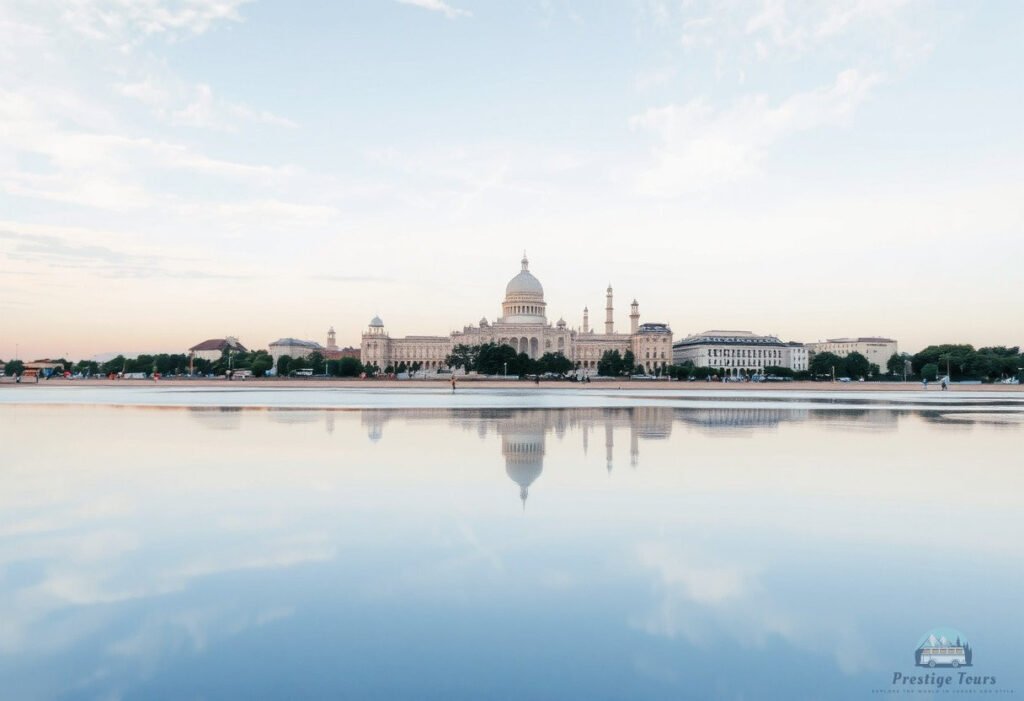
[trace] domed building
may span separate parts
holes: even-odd
[[[379,316],[373,318],[362,336],[361,356],[364,363],[374,363],[382,370],[416,363],[428,375],[446,367],[445,360],[456,345],[478,345],[489,343],[508,345],[532,358],[539,358],[546,353],[562,353],[574,364],[582,374],[596,374],[598,362],[605,352],[615,350],[621,353],[632,350],[637,364],[652,372],[671,363],[672,335],[667,323],[640,324],[639,304],[635,299],[631,306],[629,333],[615,333],[614,324],[613,291],[610,283],[606,291],[606,315],[604,333],[598,333],[590,327],[588,307],[583,309],[582,328],[571,329],[563,318],[554,324],[549,323],[543,285],[529,270],[529,261],[524,252],[520,271],[507,283],[499,317],[491,323],[484,316],[477,325],[469,325],[446,336],[410,336],[392,339]]]

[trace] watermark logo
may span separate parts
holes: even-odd
[[[913,654],[914,666],[892,672],[887,687],[873,689],[874,694],[915,694],[941,692],[949,692],[961,694],[1013,694],[1014,690],[1003,687],[995,674],[988,670],[974,670],[974,647],[965,635],[956,629],[945,627],[930,630],[920,638]]]
[[[958,631],[951,629],[936,629],[923,636],[914,653],[915,665],[919,667],[945,667],[958,668],[962,666],[971,666],[973,662],[973,650],[966,638]]]

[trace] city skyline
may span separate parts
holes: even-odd
[[[1024,194],[1024,98],[1015,70],[1024,60],[1024,11],[1012,4],[970,7],[940,2],[854,2],[825,5],[630,2],[583,9],[552,1],[497,7],[482,2],[429,0],[323,3],[295,12],[282,4],[239,0],[125,3],[85,0],[76,4],[0,2],[0,201],[0,359],[181,351],[206,338],[233,335],[257,349],[284,335],[320,340],[333,324],[341,346],[358,346],[360,332],[375,313],[402,335],[438,333],[494,316],[507,265],[526,248],[545,286],[549,317],[580,326],[583,306],[600,311],[608,281],[681,337],[711,328],[746,329],[804,343],[852,335],[892,336],[909,353],[934,343],[1021,344],[1017,304]],[[616,308],[616,326],[628,324],[628,299]]]

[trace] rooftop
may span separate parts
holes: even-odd
[[[247,352],[247,350],[237,339],[231,337],[224,339],[208,339],[190,348],[189,351],[222,351],[228,349],[235,351]]]
[[[318,349],[322,347],[318,342],[289,337],[285,338],[282,338],[269,344],[271,346],[284,345]]]
[[[672,345],[676,347],[699,345],[747,345],[770,346],[786,346],[778,337],[769,335],[758,335],[746,331],[711,330],[689,336]]]
[[[894,339],[879,337],[849,337],[847,338],[842,338],[828,339],[823,342],[830,343],[856,343],[860,342],[867,343],[897,343]]]

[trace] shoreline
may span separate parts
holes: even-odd
[[[529,389],[595,391],[616,390],[651,390],[700,393],[749,391],[810,392],[900,392],[943,393],[938,383],[930,383],[926,391],[919,382],[788,382],[740,383],[625,380],[596,380],[589,383],[543,380],[538,384],[528,380],[507,380],[469,377],[457,379],[457,389]],[[202,379],[120,380],[97,379],[77,380],[55,379],[32,382],[15,383],[13,378],[5,377],[0,380],[0,391],[7,387],[28,388],[38,387],[61,388],[87,387],[92,388],[147,388],[162,387],[229,388],[236,390],[244,388],[263,389],[359,389],[363,390],[450,389],[449,380],[395,379],[301,379],[253,378],[244,380]],[[992,384],[951,384],[946,393],[962,391],[979,392],[1024,392],[1024,385]]]

